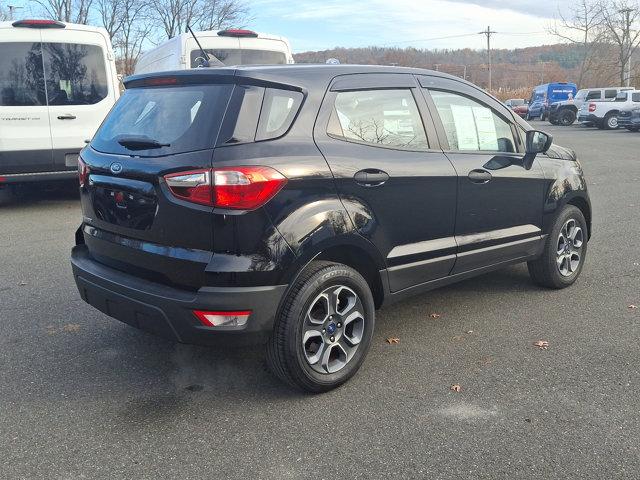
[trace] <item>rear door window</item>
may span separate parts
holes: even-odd
[[[265,50],[243,49],[205,49],[205,51],[226,66],[239,65],[252,65],[261,64],[265,65],[278,64],[287,64],[286,54],[278,51]],[[199,50],[192,50],[190,56],[191,64],[191,68],[197,68],[203,66],[203,53]]]
[[[101,152],[146,156],[159,156],[213,148],[225,113],[225,109],[233,86],[229,84],[222,85],[194,85],[171,87],[143,87],[127,89],[99,129],[91,143],[92,147]],[[132,139],[157,144],[148,148],[132,147]]]
[[[605,99],[613,99],[617,97],[618,91],[615,89],[608,89],[604,91],[605,97]]]
[[[66,43],[43,43],[43,56],[46,79],[47,96],[50,106],[63,105],[84,105],[97,103],[106,97],[108,93],[108,87],[104,52],[100,46]]]
[[[41,43],[12,42],[0,43],[0,106],[33,106],[46,105],[46,99],[41,47]]]
[[[412,150],[428,150],[428,143],[424,127],[414,98],[410,89],[402,89],[396,90],[388,89],[386,90],[370,90],[341,92],[337,93],[333,110],[327,130],[328,135],[338,139],[388,148]]]

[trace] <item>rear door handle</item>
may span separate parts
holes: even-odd
[[[57,117],[57,119],[62,120],[71,120],[76,119],[76,116],[71,114],[65,114]]]
[[[388,174],[382,170],[374,169],[364,169],[356,172],[354,176],[354,180],[360,185],[370,187],[383,185],[390,178]]]
[[[491,173],[485,170],[480,169],[476,169],[469,172],[468,177],[471,182],[480,184],[484,184],[489,182],[492,178]]]

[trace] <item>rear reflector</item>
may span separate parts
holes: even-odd
[[[175,173],[165,176],[164,178],[172,194],[177,198],[194,203],[227,209],[246,210],[254,210],[264,205],[279,192],[287,182],[286,178],[279,172],[269,167],[261,166],[245,166],[241,167],[231,167],[223,169],[207,169]]]
[[[241,37],[251,37],[255,38],[259,35],[254,31],[243,29],[228,29],[226,30],[222,30],[217,32],[218,36]]]
[[[203,325],[209,327],[238,327],[246,325],[248,319],[251,313],[251,310],[241,311],[204,311],[194,310],[193,312]]]
[[[58,21],[53,20],[39,19],[27,19],[25,20],[19,20],[12,23],[12,27],[33,28],[64,28],[67,26],[63,23]]]
[[[88,179],[89,171],[89,169],[85,162],[78,156],[78,178],[80,187],[84,187]]]

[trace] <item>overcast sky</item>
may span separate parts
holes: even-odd
[[[414,46],[422,48],[486,48],[486,38],[476,33],[490,25],[498,33],[491,38],[495,48],[511,48],[556,43],[556,39],[545,32],[560,7],[565,11],[574,3],[567,0],[559,0],[548,2],[541,0],[511,0],[509,2],[494,0],[267,0],[254,0],[250,3],[255,19],[249,26],[263,32],[278,34],[288,37],[295,52],[326,49],[336,46],[353,47],[374,45],[383,46]],[[432,40],[441,37],[451,38]]]

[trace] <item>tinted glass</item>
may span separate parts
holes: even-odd
[[[98,46],[63,43],[43,43],[43,53],[47,82],[47,92],[49,105],[71,105],[94,104],[105,98],[108,92],[108,88],[104,54],[102,49]]]
[[[46,105],[41,47],[41,43],[19,43],[9,42],[0,44],[0,106],[27,106]]]
[[[601,91],[597,90],[595,91],[589,91],[589,93],[587,95],[586,100],[599,99],[601,98]]]
[[[365,143],[383,147],[416,150],[424,150],[428,148],[427,139],[417,106],[410,90],[370,90],[365,91],[341,92],[337,94],[334,107],[327,131],[329,135],[347,140]]]
[[[205,51],[226,66],[235,65],[268,64],[286,64],[286,57],[283,52],[263,50],[237,49],[205,49]],[[202,52],[199,50],[192,50],[190,56],[192,68],[196,68],[202,65]],[[216,64],[215,60],[211,60],[211,65]]]
[[[290,91],[275,89],[267,89],[264,96],[256,140],[262,140],[279,137],[284,134],[290,127],[302,101],[303,95],[301,92]]]
[[[195,85],[194,86],[139,88],[127,89],[111,111],[91,142],[92,147],[102,152],[148,156],[157,156],[206,149],[214,146],[230,93],[233,85]],[[163,146],[133,152],[118,142],[128,137],[140,137],[157,142]]]
[[[615,98],[618,92],[617,90],[613,89],[607,89],[609,90],[605,90],[604,94],[606,99],[611,99]]]
[[[623,102],[627,101],[627,99],[628,93],[623,91],[618,93],[615,99],[616,102]]]
[[[635,102],[640,102],[640,93],[632,93],[632,101]]]
[[[451,150],[472,151],[490,151],[515,152],[515,144],[511,125],[491,109],[482,104],[471,99],[454,93],[441,91],[430,91],[431,95],[435,103],[444,127]]]
[[[514,100],[509,100],[510,105],[513,106],[521,106],[525,103],[523,99],[512,99]]]

